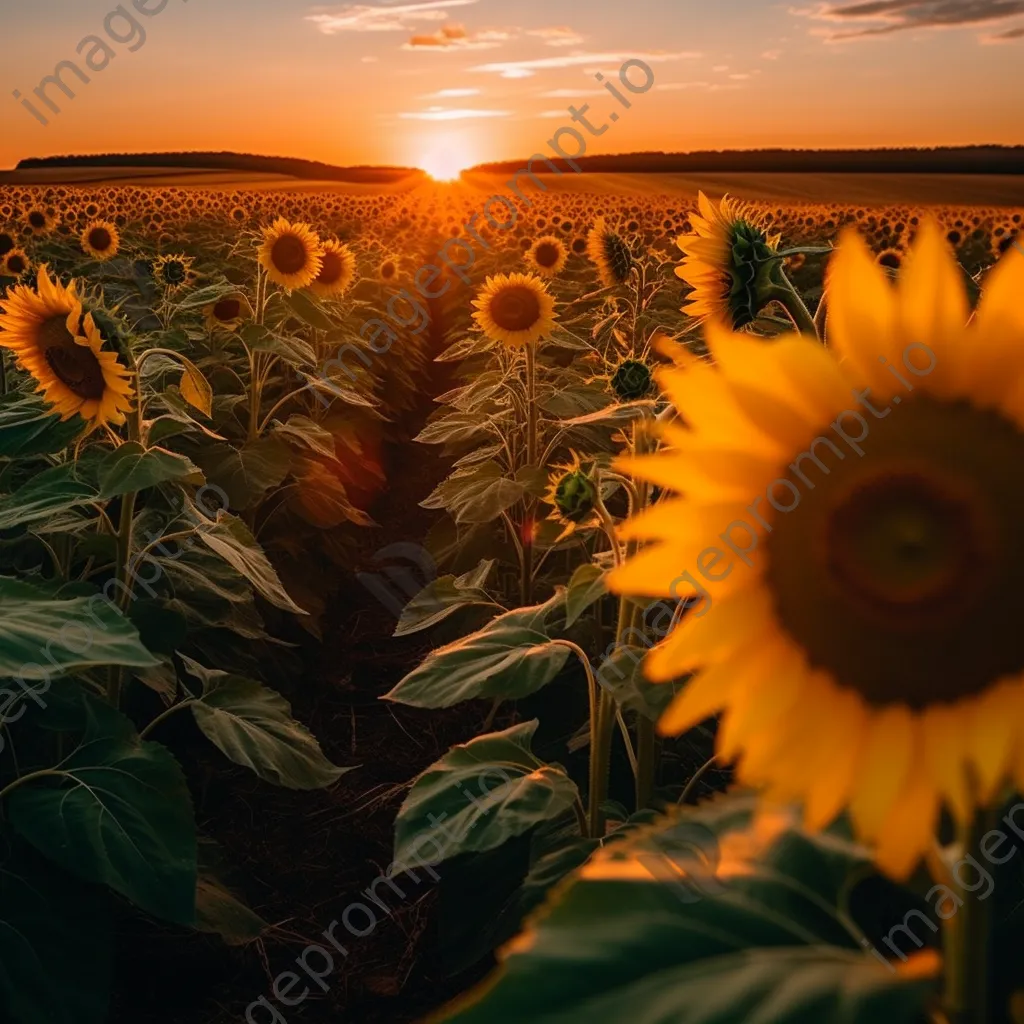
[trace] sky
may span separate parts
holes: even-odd
[[[593,135],[577,124],[589,154],[759,147],[851,147],[1024,143],[1024,0],[794,0],[439,0],[374,0],[325,6],[294,0],[121,0],[33,0],[0,6],[0,35],[5,41],[0,96],[0,168],[29,156],[132,151],[224,150],[315,159],[342,164],[391,164],[455,169],[489,160],[521,159],[541,150],[585,103]],[[41,99],[34,91],[61,61],[72,61],[88,82],[65,65],[62,77],[74,99],[51,82]],[[571,154],[576,143],[563,133],[560,144]],[[608,91],[614,85],[629,107]]]

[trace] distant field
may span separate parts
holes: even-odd
[[[1011,175],[857,174],[822,173],[816,174],[718,173],[695,176],[680,174],[568,174],[539,176],[546,186],[555,192],[587,192],[602,191],[619,195],[678,194],[685,197],[695,197],[699,189],[714,195],[728,193],[753,199],[877,205],[895,203],[1012,206],[1024,206],[1024,177]],[[464,179],[483,191],[501,192],[511,175],[474,173]]]
[[[1024,206],[1024,176],[992,175],[789,173],[722,173],[696,175],[676,174],[587,173],[539,176],[549,191],[560,193],[606,192],[610,194],[646,196],[670,194],[693,199],[700,188],[712,195],[728,193],[753,199],[773,201],[880,205],[896,203],[1005,206]],[[0,173],[0,185],[101,185],[172,186],[214,189],[281,190],[304,192],[332,192],[355,195],[402,192],[422,184],[414,177],[389,184],[307,180],[271,173],[163,168],[70,168],[31,169]],[[468,171],[463,178],[463,185],[493,194],[506,191],[511,175]]]
[[[391,183],[365,183],[334,181],[313,181],[282,174],[255,172],[170,168],[53,167],[0,172],[0,186],[49,185],[126,185],[164,187],[169,186],[226,189],[312,191],[331,191],[356,195],[386,192],[404,191],[418,183],[415,178]]]

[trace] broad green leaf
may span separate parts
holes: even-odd
[[[443,708],[474,698],[493,697],[516,700],[543,687],[558,675],[571,653],[568,648],[551,640],[542,630],[549,607],[544,605],[516,610],[498,616],[479,631],[431,653],[421,665],[406,676],[386,695],[385,699],[417,707]]]
[[[24,841],[7,834],[0,857],[0,1018],[19,1024],[103,1024],[107,1020],[110,972],[110,944],[107,893],[101,887],[89,885],[53,866]]]
[[[316,361],[316,353],[312,347],[298,338],[279,335],[262,325],[249,325],[241,330],[242,339],[250,350],[268,352],[281,357],[288,363],[295,366],[310,365]]]
[[[566,627],[573,625],[586,610],[607,594],[606,573],[598,566],[591,562],[577,567],[572,576],[568,585],[566,597]]]
[[[44,470],[34,476],[13,493],[0,497],[0,531],[47,519],[76,506],[88,504],[96,499],[96,488],[83,477],[76,462],[70,462]]]
[[[465,744],[458,745],[416,779],[399,812],[395,827],[394,861],[399,864],[414,865],[423,855],[423,835],[443,836],[443,860],[465,853],[489,851],[543,823],[555,820],[571,809],[578,796],[577,786],[560,767],[543,763],[530,751],[531,741],[539,723],[535,720],[499,732],[477,737]]]
[[[490,461],[456,471],[435,489],[434,493],[420,504],[427,508],[445,508],[452,514],[456,522],[473,524],[490,522],[523,498],[526,488],[522,482],[506,478],[502,467],[497,462]]]
[[[79,698],[88,721],[77,747],[66,754],[48,776],[21,785],[8,795],[7,806],[13,827],[40,852],[60,866],[87,881],[106,884],[145,911],[177,924],[191,925],[195,920],[196,840],[190,793],[180,767],[167,749],[157,743],[140,740],[131,722],[110,706],[80,691]]]
[[[54,454],[63,450],[84,433],[87,424],[78,415],[62,421],[39,396],[13,392],[0,398],[0,457],[21,458],[36,455]]]
[[[289,417],[286,423],[278,422],[273,423],[273,431],[278,436],[309,449],[318,454],[331,459],[336,459],[335,441],[332,434],[319,424],[305,416],[296,414]]]
[[[287,297],[287,301],[293,312],[302,320],[311,326],[321,330],[330,331],[337,325],[325,309],[309,294],[299,291],[293,291]]]
[[[231,508],[245,509],[255,504],[270,490],[283,482],[291,466],[292,456],[288,445],[277,436],[270,434],[235,449],[225,444],[209,445],[197,453],[195,457],[211,483],[220,487],[227,493]]]
[[[397,637],[408,635],[433,627],[459,609],[474,606],[480,607],[489,606],[498,607],[482,587],[496,560],[483,560],[476,569],[461,576],[447,575],[431,582],[403,610],[394,634]]]
[[[807,837],[781,816],[772,828],[753,828],[749,798],[726,799],[696,809],[680,811],[595,852],[571,881],[560,886],[506,952],[497,976],[435,1018],[453,1024],[572,1024],[584,1018],[614,1024],[817,1024],[830,1021],[848,1024],[919,1024],[937,988],[936,979],[901,973],[860,948],[859,935],[846,927],[836,904],[806,886],[802,874],[838,876],[869,864],[849,848],[836,852],[829,837]],[[835,883],[827,895],[839,896]]]
[[[74,672],[98,666],[117,665],[140,667],[156,666],[160,661],[142,644],[137,628],[121,614],[113,602],[100,593],[68,599],[53,597],[43,588],[7,577],[0,577],[0,677],[28,680],[46,680],[55,674]]]
[[[98,467],[99,496],[102,500],[133,492],[140,491],[171,481],[199,485],[205,482],[202,472],[188,458],[158,447],[146,449],[137,442],[126,442],[107,454]]]
[[[266,555],[242,520],[222,510],[218,510],[215,521],[209,520],[191,506],[192,519],[196,524],[196,534],[211,550],[222,558],[247,579],[266,600],[283,610],[302,615],[308,614],[291,599]]]
[[[290,705],[283,697],[254,680],[218,671],[207,670],[202,697],[190,706],[200,730],[232,761],[249,768],[264,780],[290,789],[309,790],[327,787],[351,769],[336,767],[324,756],[315,738],[292,717]],[[193,671],[195,663],[188,659],[185,664]]]
[[[179,383],[179,390],[183,399],[209,419],[212,415],[213,390],[206,377],[194,363],[183,356],[178,356],[183,368],[183,373]]]
[[[198,876],[196,894],[196,916],[195,927],[200,931],[218,935],[228,946],[243,946],[256,941],[270,929],[270,925],[234,895],[214,876],[203,870]]]
[[[683,680],[653,683],[646,678],[643,669],[643,662],[649,649],[623,643],[616,646],[612,653],[602,661],[596,672],[597,681],[604,688],[613,694],[618,705],[637,712],[654,721],[658,719],[685,684]]]

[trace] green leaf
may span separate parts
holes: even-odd
[[[605,571],[593,563],[577,566],[568,585],[566,597],[566,629],[574,624],[585,611],[608,593]]]
[[[107,895],[102,888],[85,884],[55,867],[24,842],[9,834],[3,841],[4,852],[0,856],[0,1018],[20,1024],[103,1024],[108,1018],[108,996],[110,969],[110,944]]]
[[[292,459],[289,447],[277,436],[269,434],[244,445],[238,450],[224,444],[209,445],[195,455],[211,484],[219,486],[227,493],[230,506],[236,509],[246,509],[257,503],[270,490],[283,482],[289,471]]]
[[[577,786],[560,767],[542,763],[529,749],[538,724],[535,720],[458,745],[416,779],[396,819],[394,859],[397,864],[415,864],[423,852],[419,848],[424,835],[443,835],[443,860],[465,853],[489,851],[542,823],[557,819],[570,810],[578,796]]]
[[[76,415],[62,421],[40,397],[13,392],[0,398],[0,457],[21,458],[36,455],[54,454],[63,450],[85,432],[86,422]]]
[[[848,871],[867,862],[830,849],[830,838],[810,837],[789,826],[773,839],[752,829],[750,800],[726,798],[697,809],[680,811],[597,851],[572,880],[559,886],[508,951],[496,976],[435,1018],[453,1024],[572,1024],[584,1018],[611,1024],[819,1024],[826,1021],[847,1024],[918,1024],[935,992],[935,980],[898,973],[858,946],[857,936],[843,926],[841,914],[793,872],[838,875],[836,857]],[[800,856],[777,852],[786,842],[800,847]]]
[[[98,474],[100,499],[107,499],[132,492],[140,491],[171,481],[199,485],[205,482],[203,474],[188,458],[158,447],[147,449],[137,442],[126,442],[107,454],[100,464]]]
[[[336,458],[335,440],[332,434],[316,422],[305,416],[296,414],[289,417],[286,423],[275,422],[272,428],[275,434],[285,440],[298,444],[332,460]]]
[[[196,525],[196,534],[212,551],[221,557],[250,582],[263,597],[277,607],[295,614],[303,615],[308,614],[291,599],[266,555],[242,520],[222,510],[218,510],[215,521],[209,520],[189,504],[190,513]]]
[[[95,487],[81,477],[77,463],[69,462],[43,471],[34,476],[13,493],[0,498],[0,530],[8,529],[47,519],[74,507],[90,503],[97,498]]]
[[[309,790],[327,787],[351,769],[336,767],[324,756],[315,738],[292,717],[290,705],[283,697],[254,680],[220,671],[206,670],[200,675],[196,663],[185,657],[186,668],[204,682],[204,694],[190,706],[199,728],[231,761],[249,768],[264,780],[290,789]]]
[[[433,581],[416,595],[403,611],[394,633],[396,637],[405,636],[433,627],[460,609],[472,606],[497,606],[482,586],[495,564],[495,559],[481,561],[477,568],[461,576],[446,575]]]
[[[204,871],[199,874],[197,881],[195,927],[200,931],[218,935],[228,946],[243,946],[256,941],[269,930],[270,925],[236,897],[214,876]]]
[[[336,324],[324,308],[313,298],[309,294],[299,291],[293,291],[287,297],[287,301],[293,312],[302,320],[311,326],[321,330],[329,331],[334,330]]]
[[[637,712],[656,722],[679,691],[686,685],[685,680],[653,683],[648,680],[643,671],[643,661],[649,649],[627,644],[618,644],[608,658],[603,660],[596,674],[597,681],[605,689],[613,694],[618,705]]]
[[[490,522],[521,499],[525,493],[524,483],[504,477],[504,470],[498,462],[490,461],[455,471],[421,505],[427,508],[445,508],[452,514],[456,522],[473,524]]]
[[[448,707],[469,699],[488,697],[515,699],[523,697],[543,687],[558,675],[571,653],[566,646],[553,642],[543,631],[548,605],[513,610],[497,617],[481,630],[431,653],[422,664],[402,679],[384,698],[410,706],[436,708]]]
[[[74,672],[98,666],[115,665],[150,667],[160,663],[142,643],[137,630],[118,610],[115,604],[101,594],[67,599],[53,597],[46,589],[7,577],[0,577],[0,620],[3,640],[0,644],[0,677],[45,680],[57,674]]]
[[[183,367],[183,373],[179,383],[179,390],[183,399],[209,419],[212,415],[213,390],[206,377],[192,361],[179,354],[178,358]]]
[[[310,365],[316,361],[316,353],[311,346],[297,338],[277,335],[264,325],[250,325],[242,329],[241,336],[247,347],[253,351],[265,351],[279,356],[291,365]]]
[[[161,744],[140,740],[131,722],[108,705],[79,690],[78,697],[88,721],[78,745],[46,777],[23,784],[9,794],[7,804],[12,825],[21,836],[52,861],[86,881],[105,884],[147,912],[176,924],[191,925],[195,920],[196,839],[191,800],[185,779],[174,757]]]

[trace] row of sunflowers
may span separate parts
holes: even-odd
[[[282,787],[327,787],[341,776],[271,683],[295,664],[284,639],[313,634],[382,486],[381,444],[430,445],[451,469],[421,504],[439,514],[425,545],[443,572],[405,607],[395,634],[430,636],[430,651],[384,698],[423,710],[489,701],[488,725],[412,781],[395,823],[395,863],[413,865],[423,836],[445,821],[444,861],[465,919],[453,958],[465,967],[499,952],[496,973],[436,1018],[445,1021],[805,1021],[1018,1021],[1022,819],[1013,794],[1024,788],[1023,662],[1013,621],[1018,564],[1015,467],[1024,445],[1018,352],[1024,332],[1018,210],[745,205],[665,196],[546,195],[474,265],[471,303],[459,283],[428,303],[430,330],[406,332],[385,356],[368,345],[360,328],[416,277],[417,260],[460,231],[471,195],[425,185],[413,193],[358,197],[189,190],[24,190],[0,198],[0,347],[7,353],[0,406],[1,675],[9,681],[0,752],[5,951],[26,969],[0,976],[0,1000],[15,1021],[102,1022],[108,1009],[103,931],[112,892],[153,917],[250,941],[266,927],[222,885],[197,828],[171,719],[185,714],[227,759]],[[456,379],[413,442],[407,434],[432,361],[451,365]],[[98,940],[72,959],[43,955],[84,928]],[[839,449],[855,401],[864,435]],[[466,784],[487,772],[503,781],[474,796]],[[326,373],[342,345],[366,356]],[[929,353],[926,374],[907,352]]]

